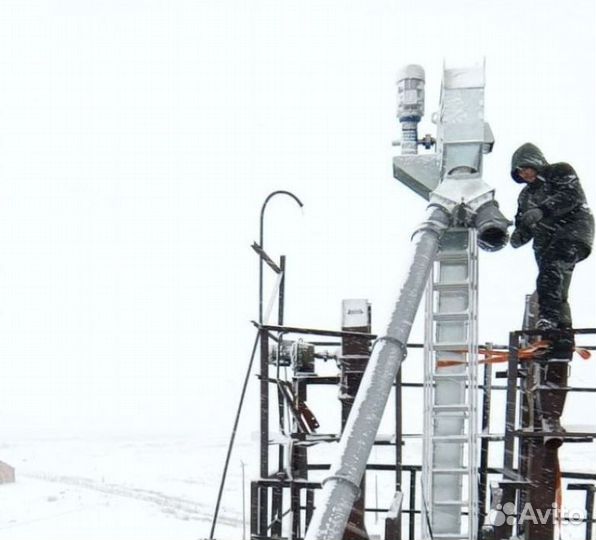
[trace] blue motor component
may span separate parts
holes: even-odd
[[[410,64],[401,69],[398,74],[397,81],[398,94],[397,115],[401,124],[402,130],[402,138],[401,142],[402,154],[416,154],[418,143],[418,124],[424,114],[424,99],[425,76],[424,69],[418,65]]]

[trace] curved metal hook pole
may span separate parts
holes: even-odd
[[[290,192],[285,190],[278,190],[269,194],[266,198],[261,208],[260,217],[259,244],[264,251],[264,218],[267,205],[274,196],[282,194],[290,197],[302,208],[304,205],[300,199],[297,196]],[[263,259],[260,257],[259,264],[259,324],[263,324]]]
[[[224,488],[231,455],[234,444],[240,417],[251,371],[260,337],[260,331],[257,331],[243,385],[241,394],[227,451],[224,467],[217,498],[209,539],[213,540],[218,517],[219,513],[220,505]],[[263,235],[264,213],[269,200],[274,196],[278,194],[284,194],[289,196],[294,199],[299,206],[303,208],[303,204],[300,199],[290,192],[282,190],[278,190],[269,194],[262,205],[260,216],[260,247],[263,248]],[[260,257],[259,301],[259,323],[262,324],[262,315],[263,259]],[[244,489],[244,481],[242,484]]]

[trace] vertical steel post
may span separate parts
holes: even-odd
[[[369,349],[369,340],[355,337],[342,337],[342,343],[340,361],[341,374],[340,391],[340,399],[342,404],[341,413],[341,424],[342,432],[345,427],[364,372],[370,356]],[[342,331],[351,332],[357,332],[369,334],[371,330],[370,305],[367,300],[360,299],[342,301]],[[344,540],[360,540],[368,538],[365,523],[365,505],[366,475],[365,471],[360,486],[360,495],[353,506],[344,535]]]
[[[281,537],[282,533],[283,500],[283,489],[281,484],[279,485],[273,485],[271,492],[271,524],[270,529],[272,537]]]
[[[409,540],[415,540],[415,519],[416,497],[416,473],[415,469],[410,469],[410,482],[409,505]]]
[[[535,409],[537,393],[532,389],[540,383],[540,367],[536,364],[527,362],[518,369],[519,381],[519,430],[535,429],[536,416]],[[528,479],[530,466],[541,452],[542,441],[538,439],[521,437],[518,441],[518,464],[517,468],[519,477],[523,479]],[[538,317],[538,304],[537,293],[525,296],[525,306],[522,324],[522,330],[533,330]],[[518,491],[517,514],[521,512],[530,495],[530,489],[521,489]],[[538,336],[521,335],[517,345],[523,347],[538,340]]]
[[[261,479],[267,479],[269,476],[269,371],[268,361],[269,351],[269,338],[267,330],[260,330],[260,475]],[[267,520],[268,512],[268,503],[267,488],[262,487],[259,498],[259,509],[260,513],[259,524],[260,526],[259,535],[266,535],[268,526]]]
[[[530,442],[531,458],[528,463],[527,478],[530,485],[528,489],[528,500],[534,512],[550,517],[543,520],[528,519],[521,524],[527,540],[552,540],[554,536],[555,519],[553,507],[556,503],[556,476],[559,468],[558,459],[558,447],[551,447],[543,444],[543,439],[534,439]],[[540,390],[532,390],[534,399],[530,404],[532,408],[530,417],[533,421],[532,431],[543,431],[542,423],[543,413],[541,402],[545,394]],[[547,384],[545,380],[545,368],[533,362],[537,376],[535,382],[542,386]],[[528,381],[529,384],[535,381]]]
[[[269,525],[267,513],[268,503],[268,491],[266,486],[260,485],[258,489],[258,511],[259,515],[258,520],[258,529],[257,534],[261,537],[267,536],[269,529]]]
[[[291,534],[290,538],[293,540],[297,540],[301,537],[300,524],[300,518],[301,514],[300,507],[300,489],[293,482],[290,488],[291,495],[291,506],[292,510],[291,514],[292,518],[291,529]]]
[[[517,476],[514,469],[515,436],[518,383],[518,355],[519,339],[516,333],[511,331],[509,341],[509,349],[506,398],[505,433],[503,466],[504,472],[504,476],[509,479],[513,479]],[[510,538],[512,533],[512,526],[506,520],[503,524],[495,527],[495,540]],[[515,488],[509,483],[503,486],[503,494],[501,502],[502,505],[515,502]]]
[[[250,532],[251,538],[254,538],[258,533],[260,529],[259,522],[259,487],[257,481],[252,481],[250,485]]]
[[[306,503],[305,524],[305,528],[308,529],[312,516],[314,509],[314,494],[313,489],[307,487],[306,494]]]
[[[480,538],[483,524],[487,514],[487,472],[489,461],[489,454],[490,442],[488,436],[488,432],[490,424],[491,401],[492,379],[492,369],[491,364],[487,362],[484,366],[483,381],[482,421],[481,426],[481,432],[484,436],[481,441],[480,448],[480,454],[478,500],[479,509],[478,530],[478,538]]]
[[[283,326],[284,322],[285,300],[286,274],[286,256],[281,254],[280,258],[280,262],[281,280],[279,288],[278,301],[278,325]]]
[[[245,493],[245,464],[242,460],[241,462],[242,476],[241,474],[242,481],[242,521],[243,525],[242,530],[243,530],[242,535],[242,540],[246,540],[246,516]]]
[[[281,254],[279,267],[281,272],[281,277],[278,296],[278,312],[277,323],[279,326],[283,326],[284,319],[285,287],[286,277],[285,273],[286,269],[286,256]],[[284,399],[278,384],[278,406],[280,425],[282,428],[284,420]],[[285,450],[284,445],[279,444],[278,451],[278,472],[281,474],[284,468]],[[278,512],[282,513],[281,506]]]
[[[586,534],[585,536],[586,540],[592,540],[594,527],[593,523],[594,515],[594,500],[595,490],[593,486],[592,489],[588,489],[586,492],[586,501],[585,505],[586,511]]]
[[[395,459],[396,474],[395,481],[395,491],[402,491],[402,478],[403,470],[402,455],[403,451],[402,447],[403,441],[403,413],[402,402],[403,398],[402,385],[402,371],[400,370],[397,375],[395,385]]]
[[[518,373],[518,347],[519,341],[517,336],[514,332],[510,333],[509,346],[506,399],[505,435],[504,452],[504,465],[505,475],[510,477],[513,473],[514,458],[515,436],[514,434],[516,421],[517,395]]]

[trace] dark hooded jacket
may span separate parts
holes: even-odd
[[[518,176],[517,167],[533,167],[539,175],[536,181],[526,184],[518,197],[518,209],[515,219],[516,230],[522,245],[534,238],[533,246],[538,260],[546,248],[558,241],[571,242],[578,248],[580,260],[588,256],[592,248],[594,233],[594,218],[586,202],[586,198],[576,173],[571,165],[564,163],[548,164],[540,149],[530,143],[526,143],[516,150],[512,157],[511,176],[518,183],[525,182]],[[524,227],[521,222],[521,216],[528,210],[536,207],[543,211],[543,216],[533,228]]]

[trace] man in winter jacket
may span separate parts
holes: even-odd
[[[537,328],[544,330],[571,328],[572,322],[568,299],[568,291],[574,266],[590,254],[594,235],[594,220],[578,178],[573,168],[567,163],[549,164],[537,146],[527,142],[516,150],[512,157],[511,176],[517,182],[526,184],[518,197],[518,209],[515,219],[515,229],[511,237],[511,244],[515,249],[533,239],[533,247],[539,272],[536,283],[539,307]]]
[[[544,437],[544,445],[557,448],[563,441],[560,419],[564,408],[568,371],[567,362],[571,359],[574,345],[571,314],[568,302],[568,290],[575,265],[591,253],[594,233],[594,221],[578,178],[573,168],[567,163],[549,164],[536,146],[528,142],[516,150],[512,157],[511,176],[517,182],[526,184],[518,197],[518,209],[515,219],[515,229],[511,237],[511,245],[516,249],[533,239],[533,247],[538,269],[536,288],[538,300],[538,314],[536,328],[544,331],[544,336],[552,342],[550,358],[543,370],[542,376],[546,389],[539,392],[543,432],[552,433]]]

